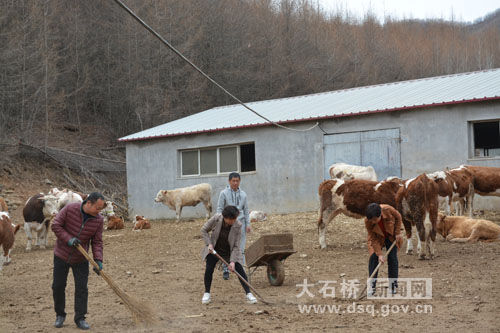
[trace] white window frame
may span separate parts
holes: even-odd
[[[242,144],[236,144],[224,146],[207,147],[192,149],[179,150],[180,164],[180,171],[179,173],[181,178],[197,177],[204,176],[212,176],[227,175],[232,172],[241,172],[241,157],[240,146],[246,144],[244,143]],[[220,148],[226,149],[227,148],[236,148],[237,170],[225,172],[220,171]],[[212,150],[216,149],[217,172],[209,174],[200,174],[201,166],[201,156],[200,152],[203,150]],[[198,154],[198,164],[197,168],[198,172],[197,174],[193,174],[183,175],[183,152],[191,152],[196,150]]]

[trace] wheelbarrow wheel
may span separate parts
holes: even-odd
[[[267,275],[269,282],[272,286],[279,286],[283,284],[285,278],[285,274],[284,267],[281,261],[277,259],[274,259],[268,264],[267,269]]]

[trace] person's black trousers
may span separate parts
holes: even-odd
[[[398,265],[397,248],[396,245],[387,256],[388,270],[389,279],[391,290],[397,287],[398,269]],[[369,277],[373,273],[379,262],[378,257],[374,252],[369,259]],[[392,244],[392,243],[387,237],[385,240],[385,246],[388,250]],[[376,280],[378,275],[378,271],[373,277],[372,284],[372,288],[375,288],[376,284]]]
[[[89,265],[87,261],[76,264],[68,264],[63,260],[54,255],[53,283],[52,286],[53,291],[54,307],[57,316],[66,316],[65,307],[65,291],[69,269],[72,269],[75,285],[75,301],[74,308],[75,314],[74,319],[75,323],[85,318],[87,312],[88,294],[88,287]]]
[[[206,268],[204,276],[205,292],[210,293],[211,286],[213,274],[216,264],[219,260],[216,256],[211,253],[209,253],[206,258]],[[248,282],[248,279],[244,270],[240,263],[236,262],[235,265],[235,270]],[[240,282],[246,294],[250,292],[249,287],[240,280]]]

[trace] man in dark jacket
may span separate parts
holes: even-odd
[[[103,218],[99,213],[106,205],[103,195],[97,192],[92,192],[83,203],[72,203],[67,205],[57,214],[52,225],[52,229],[57,238],[54,250],[53,289],[54,306],[56,314],[56,321],[54,325],[58,328],[62,327],[66,316],[65,309],[65,290],[69,269],[72,269],[75,285],[75,311],[74,320],[78,328],[86,330],[90,328],[84,317],[87,313],[89,264],[86,259],[75,247],[80,243],[88,252],[89,242],[92,247],[93,258],[102,270],[103,252],[102,232],[103,228]]]

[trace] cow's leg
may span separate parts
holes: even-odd
[[[425,236],[426,242],[426,254],[428,259],[433,259],[435,255],[435,250],[434,243],[436,236],[436,232],[435,228],[437,221],[437,207],[435,210],[431,207],[429,212],[426,212],[426,216],[424,222],[424,226],[426,234]]]
[[[47,229],[45,225],[45,223],[44,222],[39,230],[38,228],[36,232],[37,238],[36,245],[38,245],[41,249],[45,249],[46,245]]]
[[[4,260],[4,255],[2,254],[0,254],[0,272],[2,271]]]
[[[27,238],[27,244],[26,249],[27,251],[31,251],[32,247],[32,238],[31,227],[31,223],[27,222],[24,223],[24,228]]]
[[[452,204],[453,206],[452,197],[453,196],[449,196],[448,199],[449,200],[445,200],[446,204],[445,206],[447,215],[452,215],[453,209]]]
[[[207,219],[210,218],[212,211],[212,205],[210,201],[206,201],[208,202],[204,202],[204,205],[207,211],[206,217]]]
[[[182,206],[178,205],[177,207],[176,205],[176,217],[178,223],[180,220],[182,210]]]
[[[406,219],[403,216],[403,223],[406,233],[407,241],[407,245],[406,254],[409,255],[413,254],[413,245],[411,237],[412,237],[412,227],[411,222]]]
[[[473,185],[471,184],[469,188],[473,190],[470,190],[468,195],[467,197],[467,201],[469,213],[469,217],[473,218],[473,204],[474,194]]]
[[[9,249],[6,254],[5,259],[5,264],[9,264],[11,261],[10,255],[11,251],[11,249]]]
[[[320,247],[321,249],[325,249],[327,248],[326,239],[326,229],[328,224],[337,214],[331,210],[328,209],[323,212],[323,214],[320,214],[320,218],[318,222],[318,227],[319,241]]]
[[[424,250],[422,246],[422,242],[425,242],[426,238],[426,232],[423,221],[422,222],[421,220],[416,222],[418,245],[417,244],[418,259],[425,259],[425,255]]]
[[[467,201],[469,212],[469,217],[473,218],[473,204],[475,192],[474,194],[474,188],[473,184],[469,184],[469,192],[467,196]]]
[[[44,233],[44,244],[43,248],[45,249],[48,245],[48,231],[46,227],[44,229],[43,235]]]

